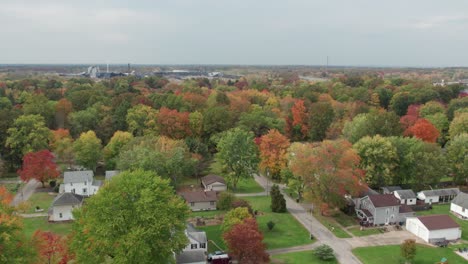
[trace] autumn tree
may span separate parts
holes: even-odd
[[[156,121],[159,133],[164,136],[176,139],[182,139],[187,137],[191,135],[190,123],[189,116],[189,112],[179,112],[176,110],[171,110],[165,107],[164,107],[159,110]]]
[[[217,158],[223,166],[225,166],[229,171],[228,180],[232,187],[235,189],[239,180],[243,178],[247,178],[252,177],[252,173],[254,173],[259,161],[258,154],[258,150],[254,142],[254,138],[253,133],[244,131],[238,128],[235,128],[224,133],[219,141],[218,140],[217,147],[218,151]]]
[[[263,235],[260,231],[257,223],[255,219],[249,218],[240,223],[234,225],[232,229],[224,234],[223,237],[226,242],[230,255],[240,263],[252,264],[263,263],[269,263],[269,256],[266,252],[266,246],[263,242]]]
[[[352,149],[352,145],[348,141],[342,140],[330,141],[326,140],[319,144],[303,143],[296,143],[291,146],[291,150],[289,166],[294,175],[301,175],[304,180],[305,186],[306,197],[313,201],[318,205],[327,205],[320,208],[333,207],[340,207],[344,205],[344,195],[347,194],[355,195],[363,189],[362,183],[364,182],[364,172],[358,168],[360,159],[356,152]]]
[[[42,94],[36,94],[28,96],[23,106],[23,111],[25,115],[39,115],[43,117],[45,122],[48,127],[52,127],[55,112],[55,108],[56,102],[54,101],[50,101],[47,97]]]
[[[87,200],[86,205],[73,211],[75,220],[72,227],[73,233],[70,246],[71,251],[75,254],[77,263],[104,263],[111,258],[114,263],[172,263],[174,256],[174,252],[179,252],[187,245],[188,241],[184,231],[186,227],[186,221],[189,214],[189,209],[184,201],[176,195],[168,180],[164,180],[153,172],[138,170],[123,172],[116,176],[101,189],[98,193]]]
[[[422,119],[418,119],[414,125],[407,129],[407,133],[423,140],[424,141],[433,143],[436,142],[437,138],[439,137],[440,133],[435,126],[425,119],[421,118]]]
[[[78,139],[73,143],[73,147],[77,163],[89,169],[96,170],[97,163],[101,157],[102,149],[101,140],[95,136],[97,135],[93,131],[89,131],[85,133],[82,133]]]
[[[157,111],[149,106],[144,105],[140,104],[129,109],[127,114],[126,119],[128,126],[129,132],[136,136],[141,136],[147,134],[156,133],[156,122]]]
[[[45,187],[45,182],[58,177],[60,174],[54,161],[54,157],[52,153],[48,150],[42,150],[42,151],[27,153],[23,158],[23,163],[22,168],[18,170],[18,174],[22,180],[26,182],[32,179],[36,179],[42,183],[42,187]]]
[[[106,168],[109,169],[114,169],[116,166],[117,160],[120,153],[124,146],[130,142],[133,138],[133,136],[131,133],[127,132],[120,131],[116,131],[113,136],[103,150],[103,156],[106,164]]]
[[[60,129],[52,131],[53,135],[50,145],[51,149],[56,156],[58,161],[62,163],[68,164],[68,166],[72,166],[74,156],[73,149],[73,140],[69,133],[69,131],[65,129]]]
[[[462,112],[460,113],[456,113],[454,118],[450,124],[449,131],[450,137],[453,138],[460,134],[464,133],[468,133],[468,112]]]
[[[43,117],[39,115],[22,115],[15,120],[12,127],[8,129],[8,137],[6,141],[6,146],[10,148],[12,153],[17,159],[21,159],[26,153],[38,151],[43,149],[47,149],[51,135],[50,130],[45,126],[45,122]]]
[[[68,116],[72,111],[72,103],[68,100],[65,98],[61,98],[57,103],[55,107],[55,112],[56,110],[55,116],[56,124],[58,128],[63,128],[68,127]]]
[[[253,218],[248,209],[249,208],[243,207],[239,207],[233,209],[229,211],[225,214],[223,222],[221,228],[223,232],[224,233],[228,232],[237,224],[242,223],[245,219],[249,218]]]
[[[33,235],[32,239],[38,253],[38,260],[41,260],[42,263],[57,264],[67,263],[71,258],[67,250],[66,242],[67,244],[66,238],[53,233],[48,231],[37,230]]]
[[[307,136],[309,132],[309,127],[307,123],[307,110],[304,103],[304,100],[297,100],[292,107],[290,116],[286,120],[286,130],[289,136],[293,140],[304,140]]]
[[[265,135],[260,138],[259,150],[260,152],[260,162],[259,167],[263,170],[268,169],[273,179],[280,180],[280,174],[281,170],[285,168],[287,164],[287,151],[290,145],[289,139],[283,135],[276,129],[271,130]]]
[[[411,263],[414,258],[415,258],[416,254],[416,241],[413,239],[407,239],[400,245],[401,253],[402,257],[405,259],[405,263]]]

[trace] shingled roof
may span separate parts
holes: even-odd
[[[220,177],[222,176],[214,175],[208,175],[203,177],[202,176],[201,181],[206,185],[208,185],[213,183],[218,182],[225,184],[226,184],[224,178]]]
[[[93,177],[94,175],[93,171],[89,170],[85,171],[68,171],[64,172],[64,183],[74,183],[91,182],[93,181]]]
[[[453,199],[452,203],[453,203],[462,207],[463,208],[468,208],[468,194],[463,192],[461,192]]]
[[[411,199],[416,198],[416,194],[410,189],[406,190],[398,190],[394,191],[394,193],[398,193],[398,195],[399,195],[401,199]]]
[[[206,262],[206,257],[203,251],[201,250],[193,250],[191,251],[184,251],[177,255],[176,258],[176,262],[177,264],[194,263]]]
[[[84,198],[82,196],[72,193],[61,193],[63,194],[59,194],[54,200],[53,199],[52,206],[56,206],[73,205],[81,204]]]
[[[426,216],[421,216],[417,217],[428,230],[437,230],[454,228],[458,228],[460,227],[450,216],[446,215],[430,215]]]
[[[216,191],[193,191],[189,192],[183,192],[179,194],[186,200],[186,201],[190,203],[193,202],[207,202],[216,201],[218,200],[217,193]]]
[[[396,206],[400,205],[400,201],[392,194],[380,194],[378,195],[370,195],[368,196],[371,201],[376,208],[381,207],[385,207]]]
[[[427,190],[421,191],[426,197],[431,196],[443,196],[456,195],[461,191],[457,188],[446,188],[448,189],[443,189]]]

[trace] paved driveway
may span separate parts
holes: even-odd
[[[12,206],[15,206],[24,201],[27,201],[34,192],[36,188],[37,188],[40,186],[40,182],[39,182],[34,179],[31,180],[19,190],[11,203]]]

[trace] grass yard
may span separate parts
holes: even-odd
[[[400,245],[392,245],[390,246],[364,247],[354,249],[353,252],[364,264],[378,264],[382,263],[391,264],[399,264],[401,260]],[[459,264],[466,263],[466,261],[455,253],[453,249],[447,248],[436,248],[419,245],[417,247],[416,256],[412,264],[434,264],[439,262],[443,257],[447,258],[450,264]]]
[[[0,186],[5,186],[8,191],[12,194],[16,194],[20,188],[23,184],[24,183],[1,183]]]
[[[333,233],[336,237],[341,238],[350,238],[351,236],[344,230],[342,228],[336,221],[333,217],[322,216],[316,209],[313,213],[315,218],[319,221]]]
[[[223,250],[226,251],[226,247],[222,238],[221,226],[219,225],[213,225],[215,226],[211,226],[195,227],[198,229],[206,232],[207,238],[209,240],[211,240]],[[208,242],[208,252],[211,253],[215,251],[220,250],[210,242]]]
[[[243,179],[239,180],[235,193],[256,193],[263,192],[264,190],[255,180],[253,177],[249,177],[251,178]]]
[[[365,236],[377,234],[381,234],[381,232],[376,228],[364,228],[361,232],[360,227],[353,227],[346,230],[350,231],[349,232],[356,236]]]
[[[198,211],[192,212],[190,213],[190,217],[196,217],[209,218],[213,218],[218,215],[222,215],[226,213],[226,211],[219,210],[215,210],[213,211]]]
[[[272,213],[270,207],[270,196],[258,196],[256,197],[241,197],[249,202],[254,210],[258,210],[261,215],[257,216],[257,221],[260,229],[264,235],[264,241],[266,244],[268,249],[272,249],[296,246],[308,244],[314,242],[310,240],[309,233],[290,213]],[[267,223],[271,220],[276,224],[272,231],[268,230]]]
[[[283,264],[297,264],[301,263],[316,264],[335,264],[339,263],[336,260],[326,261],[321,260],[314,255],[314,251],[301,251],[303,252],[298,252],[290,253],[275,255],[271,256],[272,263]]]
[[[44,212],[47,212],[49,207],[50,207],[53,200],[56,196],[54,195],[50,195],[46,192],[37,192],[32,194],[28,201],[30,206],[26,213],[35,213],[35,209],[37,205],[38,206],[42,209],[44,209]]]
[[[36,230],[51,231],[57,234],[62,235],[67,235],[71,230],[71,223],[50,223],[47,221],[47,217],[35,217],[33,218],[25,218],[23,219],[23,223],[24,227],[23,230],[26,235],[26,236],[31,237]]]
[[[357,225],[359,224],[359,223],[356,218],[357,217],[351,216],[346,214],[340,210],[339,210],[335,212],[332,217],[333,217],[335,221],[339,223],[341,226],[346,227]]]
[[[419,211],[415,214],[420,215],[427,215],[442,214],[446,214],[448,215],[458,223],[462,229],[462,234],[461,239],[466,240],[468,240],[468,221],[466,220],[462,220],[455,216],[450,212],[450,204],[443,204],[439,205],[433,205],[433,209],[431,210],[423,211]]]

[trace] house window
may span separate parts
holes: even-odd
[[[197,244],[191,244],[191,249],[197,249]]]
[[[195,204],[196,203],[192,202],[189,204],[193,207]]]
[[[87,191],[87,189],[85,188],[83,188],[83,193],[86,193]]]
[[[200,248],[206,248],[206,244],[205,243],[201,243],[200,246]]]
[[[213,200],[212,202],[211,200],[210,205],[214,205],[215,204]]]
[[[87,182],[85,180],[84,185],[87,185]]]
[[[465,212],[465,208],[462,208],[462,212],[464,213]]]
[[[388,216],[389,213],[389,209],[386,209],[386,213]]]
[[[63,217],[62,213],[59,213],[59,218],[62,218]]]
[[[71,192],[74,193],[75,193],[75,189],[72,189]]]

